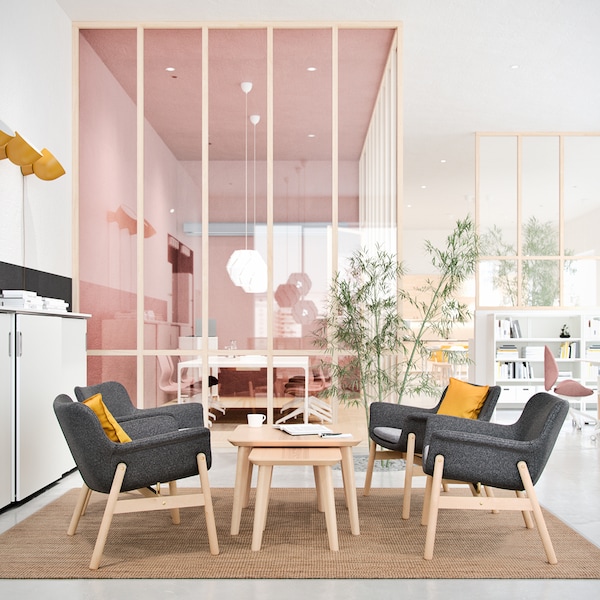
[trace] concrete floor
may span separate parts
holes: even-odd
[[[600,580],[387,580],[357,579],[353,580],[49,580],[0,580],[0,597],[26,600],[39,597],[48,600],[113,600],[121,598],[158,597],[162,599],[175,598],[179,600],[202,598],[206,600],[232,598],[269,600],[284,597],[288,600],[360,599],[372,596],[430,599],[476,596],[490,600],[512,598],[542,598],[546,600],[597,597],[600,592]],[[583,432],[576,429],[567,420],[545,471],[536,488],[541,504],[584,536],[600,547],[600,441],[590,440],[591,426],[585,426]],[[73,473],[39,496],[21,506],[7,510],[0,515],[0,532],[5,531],[69,489],[79,485],[79,476]],[[220,445],[214,449],[213,465],[209,474],[212,487],[233,487],[235,468],[235,451]],[[273,486],[284,487],[314,486],[312,470],[302,467],[274,470]],[[401,472],[375,472],[373,486],[401,486]],[[516,416],[508,411],[500,411],[496,420],[500,422],[511,422]],[[363,486],[364,473],[357,473],[357,486]],[[335,475],[335,485],[342,486],[339,471]]]

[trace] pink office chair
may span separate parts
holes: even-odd
[[[572,379],[567,379],[557,382],[559,374],[559,369],[555,358],[548,346],[545,346],[544,353],[544,384],[546,392],[551,390],[556,394],[564,397],[568,400],[571,398],[581,398],[589,396],[593,394],[593,390],[584,386],[578,382]],[[570,409],[569,413],[572,419],[573,424],[580,430],[582,426],[582,420],[589,417],[583,412],[581,402],[579,411],[570,405]]]

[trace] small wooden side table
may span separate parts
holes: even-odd
[[[263,532],[266,526],[266,521],[273,466],[312,466],[314,471],[318,510],[324,512],[328,534],[329,546],[332,551],[339,551],[336,515],[331,467],[343,459],[339,448],[312,447],[290,448],[274,447],[272,448],[255,448],[250,451],[249,462],[258,466],[258,473],[252,543],[251,549],[258,552],[261,548]]]

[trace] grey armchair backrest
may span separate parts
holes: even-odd
[[[428,408],[382,402],[373,402],[370,407],[370,418],[369,427],[371,439],[383,447],[392,450],[405,452],[407,448],[407,441],[409,433],[415,433],[415,449],[417,453],[421,454],[427,421],[430,415],[436,414],[446,394],[448,388],[446,386],[439,401],[434,407]],[[495,410],[501,391],[500,386],[490,386],[483,405],[478,416],[478,420],[485,421],[490,421]],[[396,444],[377,435],[374,430],[379,427],[389,427],[403,430]]]
[[[113,416],[117,418],[127,415],[133,414],[136,410],[125,387],[120,383],[116,381],[109,381],[94,385],[85,387],[78,386],[74,388],[76,398],[80,403],[98,393],[102,394],[103,401]]]
[[[530,398],[517,421],[509,425],[438,415],[428,418],[424,441],[423,471],[430,476],[433,472],[435,457],[440,454],[444,456],[444,478],[464,481],[479,482],[483,485],[512,490],[523,490],[523,485],[517,465],[520,461],[526,462],[534,486],[541,475],[555,444],[569,409],[568,401],[541,391]]]
[[[117,465],[125,462],[127,468],[121,491],[143,488],[161,482],[168,482],[198,474],[197,454],[205,453],[208,469],[211,464],[210,431],[203,427],[179,430],[176,419],[166,414],[154,414],[143,418],[151,424],[158,422],[160,427],[148,426],[148,436],[134,439],[127,443],[112,442],[105,433],[95,413],[87,406],[79,402],[75,402],[67,395],[61,394],[54,401],[54,410],[74,460],[86,485],[92,490],[104,493],[109,493]],[[136,419],[133,425],[140,431],[142,419]],[[123,427],[127,432],[127,423]]]
[[[181,404],[170,404],[152,408],[137,408],[132,402],[126,388],[118,381],[107,381],[87,387],[78,386],[74,388],[76,398],[80,403],[98,393],[102,394],[102,400],[116,420],[122,424],[128,420],[147,417],[151,414],[169,415],[177,420],[179,428],[204,427],[204,417],[201,403],[192,402]]]

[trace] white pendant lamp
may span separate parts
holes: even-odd
[[[267,289],[267,266],[259,252],[253,249],[248,249],[248,138],[248,126],[247,95],[252,89],[252,82],[241,82],[241,88],[246,98],[245,123],[245,248],[234,251],[227,262],[226,268],[232,282],[237,286],[242,287],[246,293],[264,293]],[[256,126],[260,120],[260,115],[251,115],[250,120],[254,128],[254,212],[256,207]]]

